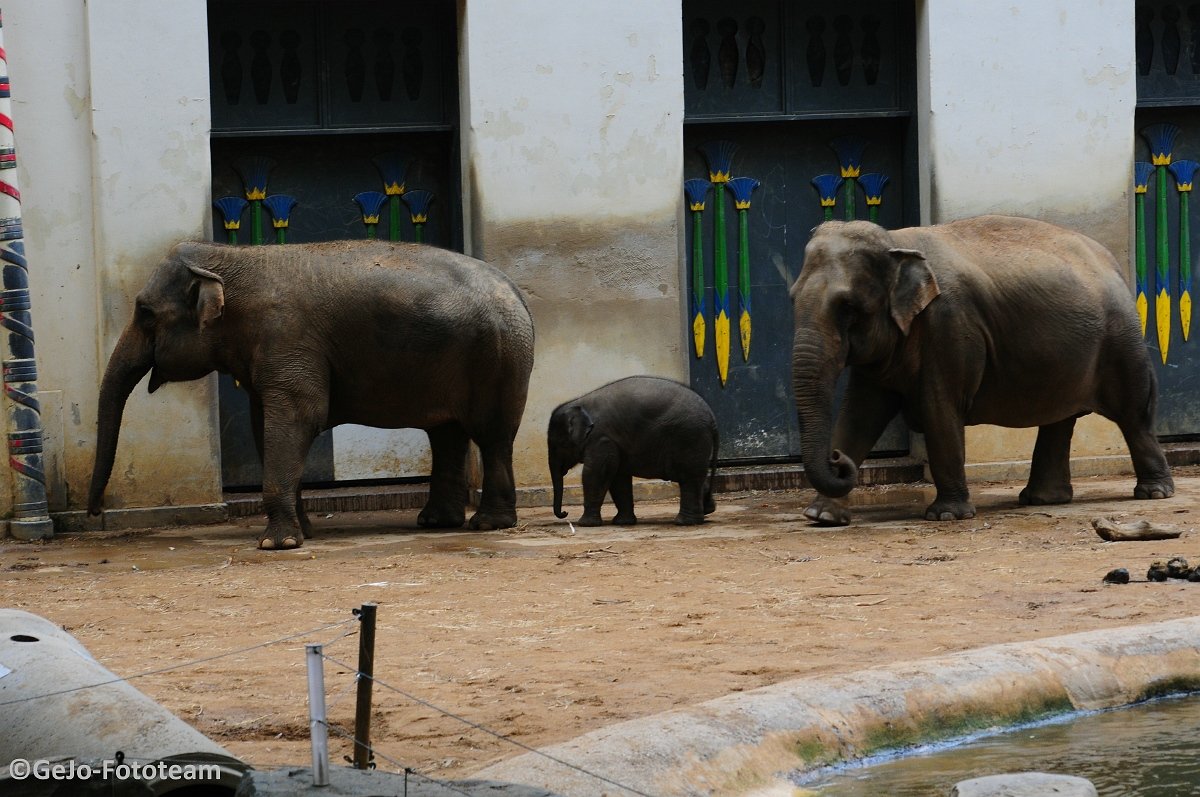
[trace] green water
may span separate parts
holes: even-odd
[[[945,797],[960,780],[1008,772],[1033,771],[1080,776],[1092,781],[1101,797],[1184,797],[1200,794],[1200,695],[1151,701],[1126,709],[1074,716],[1068,719],[976,738],[955,746],[914,752],[862,766],[856,765],[798,778],[798,784],[817,791],[824,797]]]

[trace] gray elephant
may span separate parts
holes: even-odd
[[[669,379],[649,376],[633,376],[615,381],[557,407],[550,417],[547,434],[549,465],[554,489],[554,512],[559,519],[568,516],[562,509],[563,477],[574,465],[583,462],[584,511],[577,524],[584,526],[601,525],[600,510],[606,493],[610,493],[618,512],[612,522],[627,526],[637,522],[633,506],[632,477],[665,479],[680,484],[680,508],[674,522],[681,525],[700,524],[715,508],[710,482],[715,472],[718,443],[717,421],[704,399],[684,385]]]
[[[1153,432],[1158,389],[1130,291],[1113,256],[1097,242],[1078,233],[1036,220],[987,215],[937,226],[889,231],[869,222],[827,222],[816,229],[807,247],[802,272],[791,290],[795,323],[793,377],[806,475],[819,494],[804,514],[822,524],[846,525],[851,517],[843,498],[855,485],[857,468],[891,419],[900,413],[912,430],[924,433],[937,498],[926,510],[926,519],[960,519],[974,517],[964,470],[964,425],[989,424],[1011,427],[1039,427],[1028,484],[1019,495],[1021,505],[1064,503],[1072,499],[1069,458],[1075,419],[1094,411],[1117,423],[1126,440],[1136,473],[1135,498],[1166,498],[1175,493],[1165,456]],[[835,384],[844,368],[849,370],[845,395],[834,427],[831,423]]]
[[[263,498],[268,520],[259,548],[295,548],[311,533],[300,499],[300,476],[308,449],[317,433],[342,423],[427,430],[432,454],[431,493],[417,520],[424,527],[460,527],[465,520],[467,448],[471,439],[479,446],[483,468],[482,498],[470,528],[505,528],[517,522],[511,450],[526,401],[533,360],[534,328],[521,291],[498,269],[458,253],[420,245],[367,241],[340,241],[331,243],[242,247],[205,243],[179,243],[158,266],[136,299],[136,307],[109,360],[99,394],[98,443],[87,509],[97,515],[112,468],[125,401],[134,387],[148,371],[150,393],[166,382],[195,380],[215,371],[231,374],[250,395],[251,423],[263,465]]]

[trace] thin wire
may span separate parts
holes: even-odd
[[[329,624],[269,641],[193,660],[139,673],[124,677],[119,677],[91,684],[0,702],[0,707],[14,705],[54,696],[63,695],[168,672],[213,661],[218,659],[249,652],[335,628],[348,623],[358,623],[357,617]]]
[[[326,709],[327,713],[332,712],[333,708],[342,700],[343,700],[352,687],[356,686],[361,676],[355,672],[355,677],[335,695],[332,698],[327,704]]]
[[[326,721],[323,723],[327,728],[342,737],[349,740],[355,745],[365,746],[371,754],[403,770],[404,774],[410,773],[443,787],[468,797],[473,797],[470,793],[463,791],[447,781],[443,781],[424,774],[380,752],[368,744],[364,745],[353,735]]]
[[[345,638],[357,634],[359,629],[356,627],[350,630],[345,632],[329,641],[323,644],[323,647],[328,647]],[[354,620],[359,622],[359,618],[355,616]]]
[[[512,744],[536,755],[568,768],[643,797],[654,797],[644,792],[551,755],[517,740],[490,729],[480,724],[448,711],[403,690],[383,682],[372,676],[360,672],[359,677],[368,678],[374,683],[384,688],[397,693],[412,701],[505,742]],[[351,669],[350,665],[322,653],[323,658],[339,666]]]

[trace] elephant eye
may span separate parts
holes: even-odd
[[[148,306],[139,303],[136,307],[135,312],[135,322],[140,326],[144,328],[149,328],[154,325],[156,318],[155,312]]]

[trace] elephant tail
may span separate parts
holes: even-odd
[[[714,421],[711,431],[712,445],[712,452],[710,464],[710,472],[705,487],[703,500],[705,515],[715,511],[715,501],[713,497],[713,488],[715,483],[719,446],[719,431]]]

